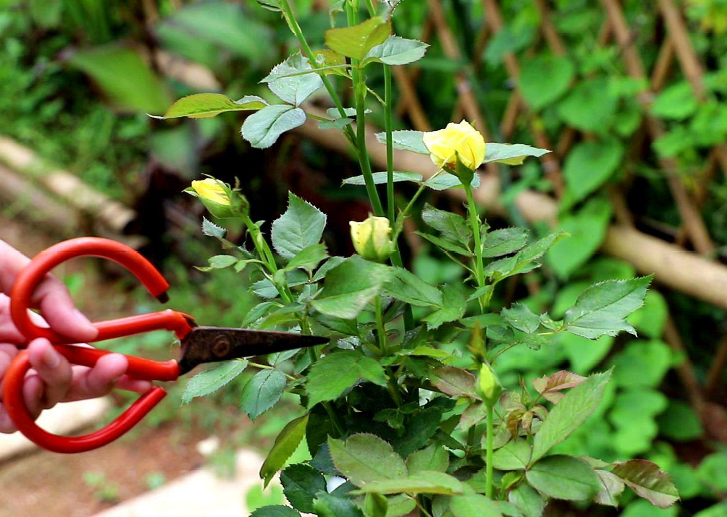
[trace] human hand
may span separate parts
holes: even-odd
[[[25,403],[32,415],[37,417],[42,410],[51,408],[59,402],[93,398],[106,395],[114,386],[142,393],[151,389],[151,383],[128,378],[124,375],[128,367],[128,360],[120,354],[110,354],[101,358],[93,368],[73,366],[44,339],[35,339],[27,348],[33,368],[26,379],[23,390]],[[32,297],[31,303],[40,309],[42,316],[31,312],[31,318],[37,326],[49,326],[58,332],[83,342],[95,338],[98,331],[82,313],[76,309],[65,285],[49,274],[39,285]],[[13,324],[10,314],[10,299],[1,292],[9,292],[16,276],[30,259],[0,240],[0,389],[5,372],[18,352],[18,345],[25,344],[26,339]],[[15,428],[3,406],[0,392],[0,433],[14,432]]]

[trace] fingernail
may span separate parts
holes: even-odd
[[[55,368],[59,366],[61,362],[61,357],[59,353],[51,346],[45,350],[42,359],[42,361],[45,366],[49,368]]]

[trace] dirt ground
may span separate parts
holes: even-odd
[[[0,517],[89,517],[114,503],[102,501],[100,496],[103,488],[109,488],[117,493],[117,501],[125,500],[149,490],[148,477],[162,475],[168,481],[202,465],[202,457],[195,451],[195,445],[203,436],[170,427],[146,432],[132,440],[124,440],[88,453],[73,455],[59,455],[42,451],[0,465],[0,485],[2,492],[0,507]],[[83,478],[88,473],[104,478],[103,486],[92,487]]]
[[[37,517],[88,517],[113,504],[102,500],[101,493],[105,488],[115,492],[117,501],[125,500],[149,490],[149,475],[170,480],[202,465],[202,458],[194,446],[206,436],[198,430],[172,424],[158,429],[147,429],[130,439],[125,439],[93,452],[76,455],[58,455],[41,451],[0,464],[0,517],[20,516]],[[61,275],[77,272],[84,273],[84,282],[76,297],[77,304],[93,320],[128,315],[128,303],[114,282],[110,282],[86,261],[76,261],[62,268]],[[0,238],[31,256],[57,241],[52,235],[46,235],[29,225],[19,221],[0,218]],[[95,488],[83,478],[90,473],[98,479],[104,479]],[[104,300],[100,306],[97,300]]]

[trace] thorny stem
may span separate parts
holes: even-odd
[[[478,288],[484,287],[485,283],[483,259],[482,252],[480,221],[471,185],[463,185],[467,196],[469,218],[474,237],[475,255],[475,276]],[[480,310],[484,312],[486,305],[485,295],[479,297]]]
[[[493,461],[494,439],[494,422],[493,424],[494,416],[493,405],[487,405],[486,430],[487,435],[486,454],[486,496],[491,499],[493,495]]]
[[[388,339],[383,318],[383,314],[381,302],[381,297],[377,296],[375,299],[375,307],[377,330],[379,345],[379,354],[383,357],[388,355]],[[387,377],[387,386],[392,398],[399,408],[403,403],[397,382],[396,381],[396,376],[393,370],[388,366],[386,367]]]
[[[385,93],[385,124],[387,155],[387,201],[388,217],[392,225],[395,223],[394,180],[393,159],[393,153],[392,112],[393,108],[392,104],[393,100],[392,95],[392,80],[391,67],[388,65],[384,65]]]

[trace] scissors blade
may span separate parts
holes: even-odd
[[[187,373],[199,364],[217,362],[278,352],[310,347],[326,343],[330,340],[324,337],[276,331],[264,331],[245,329],[200,326],[193,329],[182,341],[182,355],[179,364],[181,374]]]

